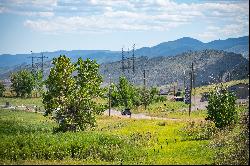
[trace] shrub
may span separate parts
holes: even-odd
[[[241,114],[240,119],[240,123],[237,124],[234,128],[230,128],[228,127],[216,134],[214,138],[211,142],[210,145],[215,152],[214,163],[214,164],[219,165],[245,165],[249,164],[249,114],[247,109],[245,113]]]
[[[212,121],[204,121],[198,122],[192,121],[187,124],[181,132],[183,135],[185,140],[208,140],[212,138],[212,137],[216,132],[217,131],[215,125]]]
[[[225,88],[221,87],[220,88],[216,87],[215,91],[210,92],[209,94],[208,107],[207,105],[208,115],[206,119],[206,120],[210,120],[214,122],[216,127],[221,128],[223,128],[230,125],[231,124],[235,123],[237,119],[237,113],[235,105],[236,98],[234,94],[226,90]]]

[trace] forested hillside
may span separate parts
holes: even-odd
[[[213,82],[224,81],[230,79],[241,79],[246,77],[249,71],[248,62],[245,58],[238,54],[215,50],[205,50],[201,51],[191,51],[180,54],[176,56],[170,57],[157,57],[153,58],[143,57],[137,58],[135,61],[135,72],[133,75],[132,69],[128,70],[125,70],[125,74],[130,80],[132,82],[139,85],[143,85],[143,70],[146,70],[146,79],[147,85],[152,86],[159,86],[168,84],[179,81],[179,85],[183,83],[184,77],[189,78],[189,74],[192,62],[194,62],[195,82],[195,86],[205,85]],[[100,71],[104,78],[105,82],[108,82],[109,73],[112,78],[112,80],[116,82],[119,76],[123,74],[121,68],[122,66],[121,61],[117,62],[109,63],[101,65]],[[230,78],[228,77],[227,72],[230,72]],[[129,65],[128,61],[126,61],[125,65]],[[130,60],[130,66],[132,66],[132,62]]]

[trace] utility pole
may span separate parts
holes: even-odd
[[[109,80],[110,78],[109,83],[109,117],[111,113],[111,77],[109,73]]]
[[[174,85],[173,88],[174,86],[173,93],[174,97],[175,95],[175,81],[173,84]]]
[[[134,66],[135,60],[135,53],[134,55],[135,44],[133,44],[133,52],[132,56],[133,64],[133,73],[135,73],[135,64]]]
[[[143,71],[143,76],[144,90],[144,107],[146,111],[146,106],[147,108],[146,103],[146,95],[145,97],[146,93],[146,82],[145,69]]]
[[[196,102],[195,97],[196,93],[195,84],[195,78],[196,80],[194,69],[193,70],[193,82],[194,96],[193,100],[194,106]]]
[[[190,117],[191,109],[192,99],[192,95],[193,81],[193,61],[192,63],[190,75],[190,97],[189,110],[189,115]]]
[[[186,88],[185,84],[186,86],[186,80],[184,79],[186,79],[185,75],[185,71],[184,69],[184,74],[183,83],[184,93],[185,91],[185,86]]]

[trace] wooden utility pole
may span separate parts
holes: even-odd
[[[194,91],[194,95],[193,102],[195,106],[196,98],[195,99],[196,94],[195,83],[196,76],[195,78],[194,70],[193,68],[192,72],[193,70],[192,74],[193,72],[193,85],[192,86]]]
[[[111,77],[108,78],[110,78],[109,85],[109,117],[111,113]]]
[[[145,97],[146,93],[146,80],[145,73],[145,69],[143,70],[143,74],[144,88],[144,105],[145,111],[147,107],[146,102],[146,95]]]
[[[175,81],[174,84],[173,94],[175,97]]]
[[[189,110],[189,115],[190,117],[191,109],[192,99],[192,95],[193,81],[193,61],[192,63],[190,75],[190,97]]]
[[[185,74],[185,70],[184,72],[183,85],[184,90],[183,90],[185,93],[185,86],[186,88],[185,84],[186,86],[186,82],[185,78],[186,80]]]

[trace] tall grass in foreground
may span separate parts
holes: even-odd
[[[209,142],[208,140],[185,140],[179,132],[185,124],[185,122],[178,122],[154,120],[144,120],[124,119],[116,117],[101,116],[97,118],[97,125],[94,129],[80,132],[52,133],[52,129],[56,124],[51,120],[44,117],[40,114],[27,112],[18,111],[0,110],[0,163],[3,164],[45,164],[49,163],[86,164],[90,163],[109,164],[198,164],[211,164],[213,153],[207,146]]]

